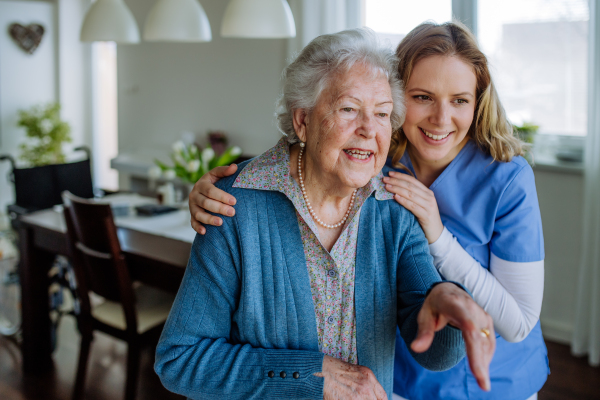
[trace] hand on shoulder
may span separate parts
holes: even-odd
[[[236,204],[236,198],[214,186],[222,178],[233,175],[237,170],[237,164],[232,164],[228,166],[216,167],[210,171],[197,181],[189,195],[189,208],[191,216],[191,227],[199,234],[204,235],[206,231],[205,225],[221,226],[223,222],[222,219],[211,214],[209,212],[230,216],[235,215],[235,210],[232,206]]]

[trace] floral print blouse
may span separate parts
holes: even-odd
[[[286,195],[295,207],[305,254],[315,312],[320,352],[353,364],[358,364],[356,341],[355,310],[354,297],[355,265],[357,238],[361,207],[365,200],[375,192],[375,198],[379,200],[393,199],[393,195],[386,191],[382,179],[382,173],[371,179],[367,185],[357,191],[355,202],[341,234],[329,253],[320,241],[317,227],[308,210],[299,185],[290,174],[290,161],[289,144],[285,136],[272,148],[250,162],[240,173],[236,179],[233,187],[278,191]]]

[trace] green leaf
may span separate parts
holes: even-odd
[[[171,168],[167,166],[167,165],[163,163],[159,160],[158,159],[154,159],[155,164],[160,167],[161,171],[163,171],[163,172]]]
[[[232,155],[231,152],[233,148],[234,147],[230,147],[219,157],[212,162],[211,161],[210,168],[211,169],[220,166],[228,165],[235,161],[240,156],[238,155]]]
[[[20,158],[32,166],[36,166],[60,163],[64,163],[66,159],[63,149],[63,144],[71,141],[70,130],[70,126],[65,122],[60,119],[60,103],[51,103],[46,105],[38,105],[33,107],[28,110],[18,110],[19,118],[17,122],[17,126],[25,128],[27,140],[19,146],[21,150],[21,154]]]

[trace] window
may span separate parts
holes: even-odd
[[[118,152],[117,133],[118,129],[117,118],[117,45],[113,42],[97,42],[92,44],[93,54],[93,123],[94,127],[93,134],[93,172],[94,184],[96,188],[109,189],[118,189],[118,172],[110,167],[110,160],[116,157]]]
[[[363,25],[370,27],[395,46],[410,30],[423,21],[430,20],[440,23],[450,20],[452,15],[474,28],[482,50],[489,59],[491,72],[500,98],[510,120],[517,125],[527,122],[540,126],[535,142],[536,163],[555,164],[556,160],[581,161],[585,139],[587,133],[588,91],[592,71],[588,71],[590,0],[439,0],[423,2],[400,0],[362,0]],[[592,52],[600,52],[600,40]]]
[[[405,0],[364,0],[364,15],[363,24],[378,33],[381,38],[388,41],[395,48],[406,34],[416,26],[425,21],[430,20],[440,23],[452,20],[452,0],[446,0],[413,1]]]
[[[482,1],[478,2],[478,38],[482,49],[489,59],[499,95],[509,118],[514,123],[531,122],[540,126],[539,134],[585,136],[587,129],[588,46],[589,5],[587,0],[505,0],[501,2]]]

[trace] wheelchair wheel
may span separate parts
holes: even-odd
[[[13,337],[17,336],[20,331],[21,312],[20,291],[18,272],[17,267],[19,259],[13,258],[7,259],[0,259],[0,335],[4,336]]]
[[[76,286],[74,274],[69,260],[63,256],[57,256],[53,265],[49,272],[50,279],[49,294],[50,315],[51,329],[51,348],[53,353],[57,345],[57,333],[61,320],[64,315],[77,315],[79,311],[79,302],[76,293]]]

